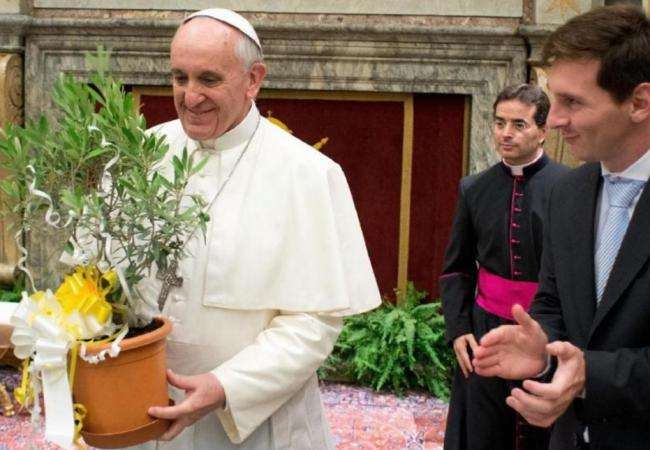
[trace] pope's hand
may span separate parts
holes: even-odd
[[[528,315],[520,305],[516,305],[511,308],[516,325],[503,325],[492,330],[481,338],[479,347],[474,351],[473,365],[476,373],[482,376],[489,377],[496,376],[507,379],[523,379],[533,377],[543,372],[547,364],[546,349],[548,338],[539,324]]]
[[[199,375],[189,376],[180,375],[168,370],[167,375],[168,382],[173,386],[185,391],[186,395],[185,399],[178,404],[170,407],[149,407],[148,414],[152,417],[171,420],[171,426],[158,440],[168,441],[176,437],[185,428],[193,424],[207,414],[219,408],[223,408],[225,404],[225,393],[221,384],[215,375],[211,373],[204,373]]]
[[[473,353],[478,346],[478,345],[473,334],[469,333],[458,337],[453,341],[453,348],[460,368],[465,378],[468,378],[469,374],[473,369],[468,351],[468,347],[470,347]]]
[[[558,366],[550,383],[542,383],[531,380],[524,380],[522,389],[516,388],[512,390],[511,395],[506,400],[507,404],[517,411],[531,424],[542,427],[547,427],[553,424],[558,417],[564,412],[578,395],[583,391],[585,383],[585,362],[583,352],[578,348],[567,342],[557,341],[547,345],[548,354],[558,357]]]

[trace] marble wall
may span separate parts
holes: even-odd
[[[182,2],[170,0],[33,0],[34,8],[113,9],[184,10],[195,10],[214,7],[227,8],[245,12],[256,11],[279,13],[354,14],[436,15],[514,17],[520,17],[522,13],[522,0],[501,0],[497,2],[489,0],[426,0],[358,0],[354,1],[344,0],[330,0],[326,2],[319,0],[287,0],[279,1],[257,0],[222,0],[218,2],[211,0],[186,0]]]
[[[588,11],[593,5],[594,0],[536,0],[536,17],[537,23],[557,24],[561,24],[570,18],[578,14]]]
[[[269,71],[264,88],[286,89],[440,93],[451,93],[471,96],[471,120],[469,170],[475,172],[494,162],[490,135],[491,107],[494,96],[505,84],[523,81],[526,77],[526,46],[523,38],[517,35],[517,25],[509,22],[478,23],[470,26],[452,22],[445,24],[417,20],[394,22],[383,20],[367,21],[351,18],[324,18],[316,24],[310,15],[295,15],[289,20],[283,15],[257,13],[249,16],[261,36]],[[161,86],[168,85],[168,46],[178,20],[169,18],[32,17],[25,38],[26,115],[33,118],[49,107],[49,98],[42,93],[49,91],[59,72],[63,70],[84,76],[83,52],[94,48],[100,43],[113,50],[115,74],[129,84]]]
[[[234,6],[252,21],[262,38],[269,70],[265,88],[423,93],[452,93],[471,96],[469,154],[468,172],[481,170],[495,161],[490,135],[492,100],[504,85],[526,80],[537,59],[541,42],[558,23],[588,7],[593,0],[506,0],[502,2],[455,0],[411,1],[397,2],[385,0],[351,2],[342,0],[323,2],[312,0],[292,0],[284,2],[268,2],[257,0],[222,0],[217,6]],[[0,51],[25,55],[25,113],[30,119],[49,109],[47,92],[62,69],[84,77],[83,53],[101,43],[113,50],[115,73],[129,84],[161,86],[168,85],[168,46],[176,25],[192,9],[216,5],[212,0],[189,0],[182,2],[166,0],[0,0]]]
[[[17,14],[22,12],[26,9],[27,5],[27,0],[0,0],[0,14]]]

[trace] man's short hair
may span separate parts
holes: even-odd
[[[550,102],[548,97],[544,91],[538,86],[525,83],[508,86],[499,93],[493,105],[493,113],[496,114],[496,109],[499,103],[512,100],[517,100],[525,104],[535,106],[534,121],[538,127],[542,127],[546,124],[546,120],[550,109]]]
[[[542,53],[542,59],[547,65],[556,60],[568,60],[595,59],[600,61],[601,65],[597,80],[598,85],[610,94],[616,101],[621,102],[629,98],[636,86],[642,83],[650,81],[650,21],[641,9],[633,5],[619,4],[611,6],[600,7],[573,18],[553,32],[545,43]]]

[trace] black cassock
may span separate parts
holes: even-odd
[[[543,219],[549,190],[556,179],[569,169],[544,156],[523,169],[523,174],[515,177],[507,165],[499,163],[484,171],[461,179],[457,207],[440,280],[441,294],[446,326],[446,338],[450,344],[461,335],[473,333],[477,341],[489,330],[510,321],[510,309],[513,303],[519,303],[527,309],[536,290],[542,249]],[[445,450],[467,449],[504,450],[519,448],[546,448],[547,434],[544,430],[517,422],[515,412],[504,403],[514,384],[498,378],[485,378],[471,373],[467,380],[459,369],[454,380],[445,436]]]

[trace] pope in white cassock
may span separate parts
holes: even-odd
[[[150,408],[149,415],[174,421],[161,440],[137,447],[144,449],[213,450],[334,449],[323,413],[315,371],[331,351],[342,326],[342,317],[378,307],[380,298],[347,182],[339,165],[261,117],[254,102],[266,73],[259,40],[252,26],[244,18],[229,10],[211,9],[190,15],[177,30],[171,45],[171,67],[175,105],[179,119],[153,128],[152,132],[165,135],[170,146],[169,159],[185,147],[199,159],[208,156],[207,166],[193,179],[187,193],[200,193],[210,205],[207,240],[195,236],[187,243],[190,255],[178,265],[182,286],[171,288],[162,312],[173,321],[173,330],[168,341],[168,376],[176,406]],[[161,291],[161,280],[147,279],[144,293],[155,300]]]

